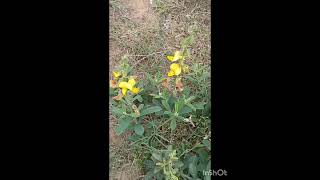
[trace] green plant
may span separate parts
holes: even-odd
[[[167,150],[157,150],[152,153],[151,160],[147,160],[146,159],[145,164],[147,171],[145,178],[146,180],[151,179],[154,177],[157,179],[174,180],[178,180],[177,174],[178,174],[180,168],[184,165],[182,161],[179,161],[179,159],[176,155],[176,150],[172,150],[172,146],[169,146]]]
[[[204,176],[203,171],[207,171],[211,169],[211,160],[209,160],[209,155],[207,150],[203,144],[198,144],[188,151],[183,152],[180,156],[177,156],[177,151],[173,149],[172,145],[168,145],[168,149],[161,150],[157,150],[153,151],[149,159],[145,160],[144,163],[146,172],[145,179],[147,180],[155,178],[158,179],[172,180],[183,179],[204,179],[206,180],[211,178],[208,176]],[[185,153],[191,151],[194,153]]]
[[[146,115],[154,113],[162,110],[162,108],[158,106],[154,106],[146,105],[146,107],[143,103],[143,98],[138,93],[144,91],[134,87],[137,84],[132,76],[130,76],[132,69],[128,64],[127,57],[124,57],[121,65],[118,71],[113,72],[114,76],[114,80],[110,80],[115,84],[111,88],[115,89],[112,94],[120,88],[119,94],[111,99],[111,110],[113,115],[115,115],[118,120],[119,124],[115,130],[118,135],[122,134],[126,129],[132,130],[139,135],[143,135],[144,131],[144,127],[141,124],[141,122]],[[132,91],[132,93],[127,93],[128,89]],[[120,82],[116,82],[117,79]]]

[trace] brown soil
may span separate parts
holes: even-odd
[[[132,14],[133,20],[135,20],[139,22],[141,22],[145,20],[152,15],[152,13],[150,5],[150,0],[125,0],[127,3],[129,8],[133,10],[134,13]]]

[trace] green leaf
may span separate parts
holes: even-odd
[[[192,109],[194,111],[196,111],[196,108],[190,103],[185,104]]]
[[[205,139],[205,141],[204,139],[202,143],[210,150],[211,150],[211,144],[209,140]]]
[[[130,123],[127,129],[129,130],[133,130],[134,126],[132,123]]]
[[[211,169],[211,161],[210,159],[206,167],[206,171],[210,171]],[[210,180],[211,178],[209,175],[205,175],[204,178],[204,180]]]
[[[181,121],[183,121],[185,118],[181,116],[177,116],[176,118]]]
[[[200,162],[204,163],[205,161],[205,164],[208,160],[208,152],[203,149],[202,149],[198,150],[197,154],[198,152]]]
[[[127,102],[127,104],[131,106],[131,105],[133,101],[133,100],[132,96],[127,95],[127,96],[124,97],[125,101]]]
[[[189,174],[193,175],[191,176],[195,178],[197,177],[197,169],[195,163],[190,163],[188,167]]]
[[[179,112],[184,108],[185,104],[185,103],[182,99],[180,102],[179,100],[178,107],[179,108],[178,111]]]
[[[136,134],[134,134],[128,138],[128,140],[134,142],[138,140],[139,138],[140,137]]]
[[[204,114],[203,112],[204,116],[210,116],[211,114],[211,103],[207,103],[204,108]]]
[[[138,107],[139,111],[140,110],[144,107],[144,104],[140,104]]]
[[[171,112],[171,110],[170,106],[166,100],[161,100],[162,105],[164,106],[166,110]]]
[[[200,110],[204,109],[204,105],[207,103],[199,102],[201,103],[197,103],[193,104],[196,109],[200,109]]]
[[[183,167],[184,163],[182,161],[178,161],[176,162],[175,163],[175,167],[179,168]]]
[[[158,101],[158,99],[157,101],[154,97],[152,100],[152,104],[155,106],[160,106],[161,108],[161,105]]]
[[[116,107],[112,107],[111,110],[112,114],[117,115],[123,115],[123,111],[120,109]]]
[[[194,37],[195,36],[191,35],[187,37],[182,40],[181,45],[184,47],[186,47],[190,45],[194,42]]]
[[[149,160],[145,160],[144,163],[146,170],[148,171],[154,168],[155,164],[153,161]]]
[[[163,110],[162,109],[162,108],[158,106],[152,106],[154,107],[150,107],[141,111],[141,116],[149,114]]]
[[[186,80],[187,79],[193,83],[196,84],[198,84],[198,81],[195,79],[189,76],[186,76]]]
[[[191,102],[192,101],[197,97],[194,96],[192,96],[187,99],[185,101],[186,104]]]
[[[115,96],[117,91],[116,91],[112,88],[110,86],[109,91],[109,96]]]
[[[211,168],[211,161],[210,159],[207,165],[206,170],[208,170],[208,172]]]
[[[170,126],[171,130],[175,130],[176,128],[176,119],[175,118],[171,120]]]
[[[168,114],[170,114],[172,113],[168,111],[166,111],[164,112],[162,113],[166,115]]]
[[[130,123],[131,118],[124,118],[119,120],[119,125],[116,127],[115,131],[117,135],[119,135],[123,133],[128,127]]]
[[[182,100],[175,102],[175,111],[179,113],[182,109],[184,106],[184,101],[180,101]]]
[[[134,127],[134,129],[135,133],[142,136],[144,132],[144,129],[142,125],[140,124],[136,124]]]
[[[172,110],[174,107],[174,103],[175,105],[176,98],[172,96],[171,95],[168,99],[168,103],[170,106]]]
[[[152,77],[149,73],[145,73],[146,76],[148,81],[151,82],[152,85],[154,85],[154,81]]]
[[[138,117],[136,113],[132,113],[128,114],[128,115],[133,118],[137,118]]]
[[[192,112],[192,109],[190,107],[186,106],[185,105],[179,113],[180,114],[186,114]]]
[[[142,99],[141,95],[136,95],[133,99],[132,101],[135,101],[136,99],[140,102],[141,102],[143,101],[143,97]]]
[[[196,145],[196,149],[197,148],[207,147],[203,144],[200,143]]]
[[[159,112],[155,112],[155,114],[156,116],[160,116],[164,114],[164,112],[162,111],[157,111]]]
[[[188,97],[190,94],[190,88],[188,86],[184,88],[183,93],[184,95]]]
[[[158,173],[159,171],[160,173],[161,168],[157,166],[156,166],[153,171],[154,174]]]
[[[152,158],[153,156],[156,160],[161,161],[162,159],[162,158],[161,154],[154,152],[152,154]]]

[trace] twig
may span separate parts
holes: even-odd
[[[167,148],[166,145],[164,145],[162,141],[155,136],[155,140],[156,139],[166,148]]]
[[[150,56],[154,54],[158,54],[163,52],[155,52],[147,55],[128,55],[128,57],[131,56],[146,56],[144,57]]]
[[[142,58],[142,56],[144,57],[139,60],[133,65],[131,66],[134,67],[138,64],[143,60],[149,56],[156,54],[159,54],[163,52],[154,52],[156,53],[152,53],[147,55],[128,55],[131,56],[139,56],[137,57],[141,56]]]

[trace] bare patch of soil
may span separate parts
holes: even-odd
[[[136,20],[142,22],[140,21],[145,21],[148,17],[152,16],[152,13],[150,5],[150,0],[125,0],[129,8],[133,10],[132,17]]]

